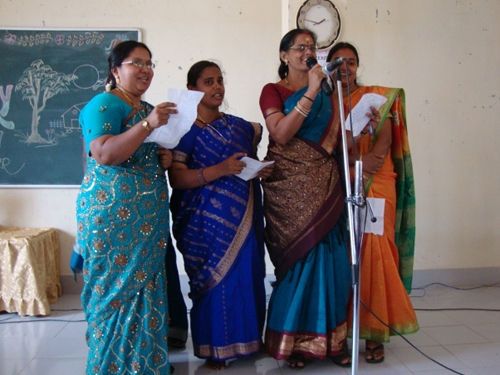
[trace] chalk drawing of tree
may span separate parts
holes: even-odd
[[[41,113],[45,109],[47,101],[56,95],[69,91],[68,87],[77,77],[76,75],[60,73],[53,70],[50,65],[45,64],[41,58],[32,62],[30,66],[24,70],[15,87],[16,92],[21,91],[23,100],[28,100],[32,108],[31,132],[26,140],[27,143],[51,143],[51,141],[42,137],[39,132],[39,122]]]

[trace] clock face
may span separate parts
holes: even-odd
[[[332,45],[339,36],[341,24],[339,12],[331,1],[327,0],[307,0],[300,8],[297,14],[297,27],[310,30],[316,34],[318,47],[319,49],[326,48]]]

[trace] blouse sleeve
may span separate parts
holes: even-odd
[[[283,100],[275,84],[269,83],[263,87],[260,98],[259,103],[262,112],[264,116],[266,111],[270,108],[275,108],[279,109],[283,108]]]
[[[94,140],[104,135],[117,135],[121,133],[124,121],[131,109],[126,103],[110,94],[105,93],[94,97],[82,110],[79,118],[82,130],[86,151],[89,152],[90,143]]]
[[[173,151],[173,161],[182,163],[187,164],[190,158],[190,156],[194,147],[196,138],[201,128],[193,124],[190,129],[181,139],[178,144]]]

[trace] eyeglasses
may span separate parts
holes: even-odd
[[[311,52],[316,52],[317,48],[316,46],[312,45],[307,45],[302,44],[295,46],[291,46],[290,49],[293,50],[301,52],[305,52],[308,48]]]
[[[131,60],[133,61],[124,61],[120,64],[130,64],[140,69],[145,69],[152,70],[155,68],[155,64],[151,62],[146,62],[135,60]]]

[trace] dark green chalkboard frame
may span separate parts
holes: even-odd
[[[121,40],[141,40],[140,29],[52,29],[0,28],[0,188],[19,187],[72,187],[80,185],[83,174],[83,153],[82,140],[78,117],[81,108],[96,94],[103,91],[107,73],[107,57],[112,46]]]

